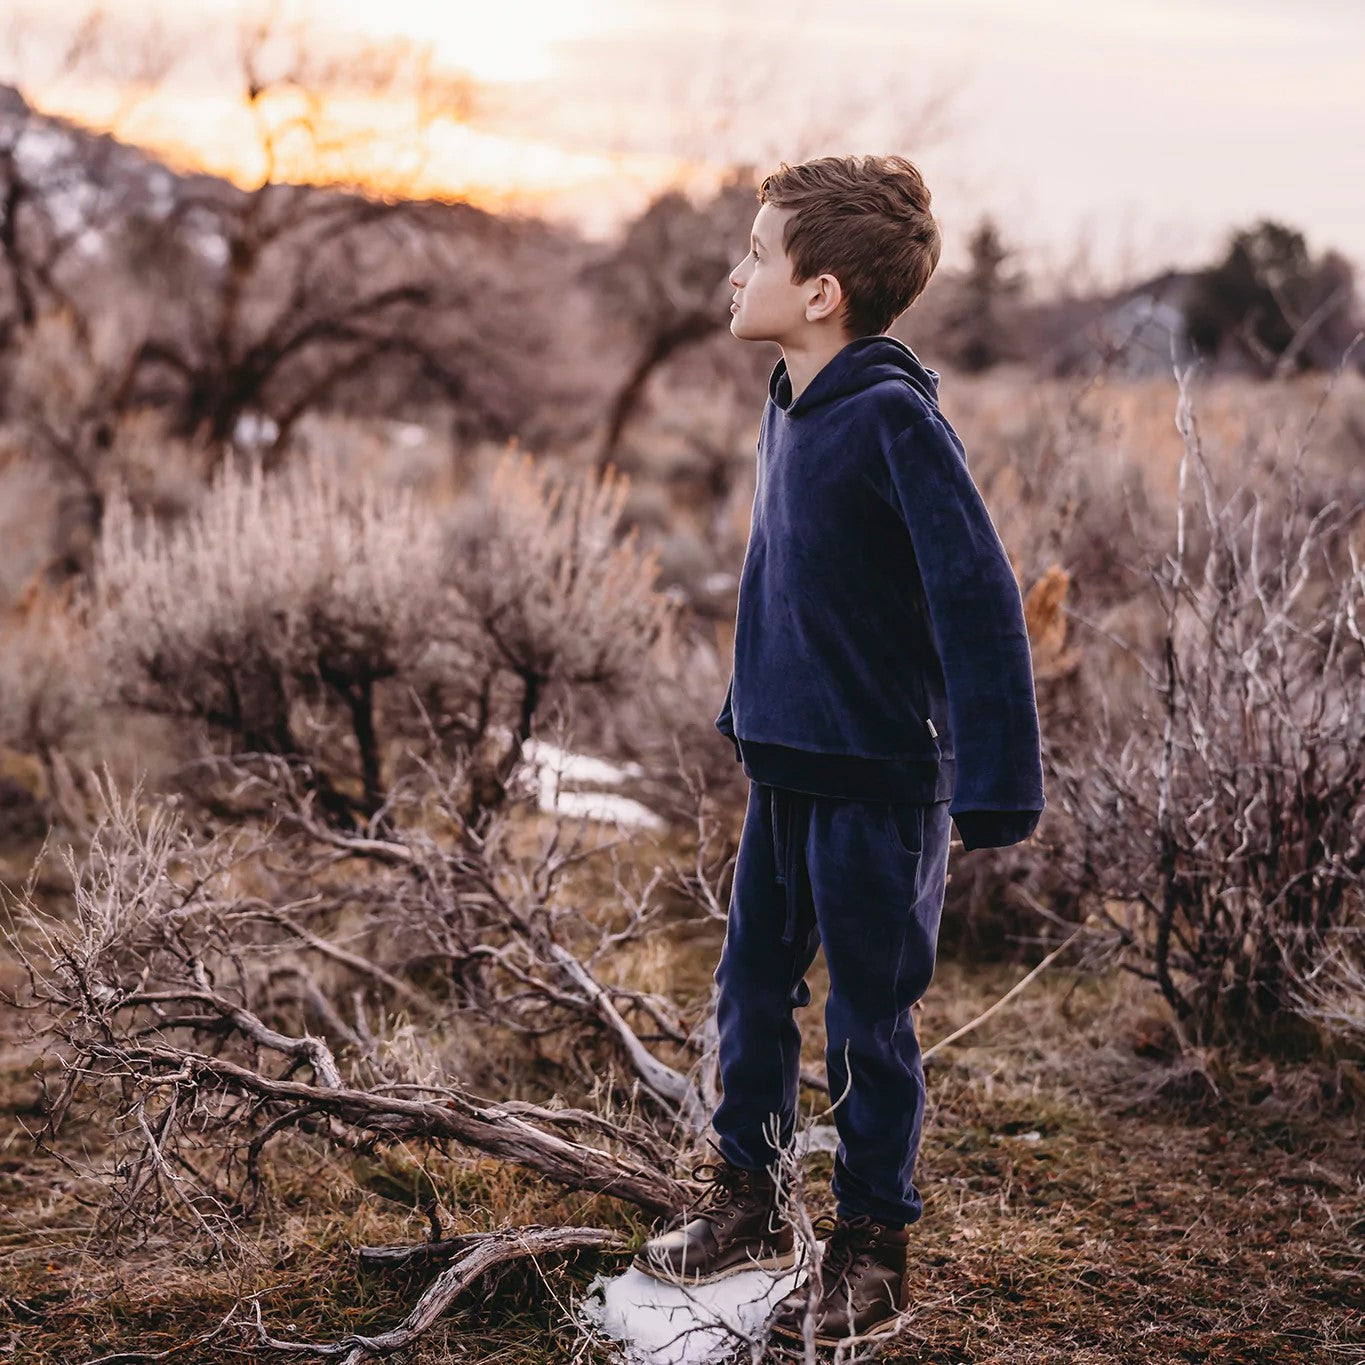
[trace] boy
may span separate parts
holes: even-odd
[[[809,1294],[815,1292],[816,1341],[827,1345],[877,1326],[906,1307],[907,1227],[923,1214],[913,1179],[925,1106],[922,1058],[910,1011],[933,976],[952,821],[966,850],[1017,843],[1032,834],[1045,803],[1031,660],[1018,584],[951,427],[937,407],[938,375],[885,330],[921,294],[940,256],[940,233],[920,171],[901,156],[785,162],[762,182],[749,253],[733,272],[732,335],[781,346],[759,432],[755,501],[739,590],[732,675],[716,727],[731,740],[750,785],[717,979],[721,1101],[713,1117],[721,1160],[710,1169],[711,1190],[689,1220],[646,1243],[635,1264],[661,1277],[692,1285],[754,1267],[795,1264],[793,1234],[778,1212],[777,1155],[794,1137],[800,1046],[793,1010],[811,1002],[804,975],[822,945],[829,970],[827,1073],[839,1140],[832,1185],[836,1206],[818,1285],[796,1289],[776,1306],[771,1333],[799,1342]]]

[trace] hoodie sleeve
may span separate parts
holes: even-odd
[[[926,415],[890,444],[888,458],[892,497],[909,531],[944,675],[956,765],[956,784],[950,810],[966,849],[1004,846],[1022,841],[1033,832],[1045,805],[1038,719],[1030,650],[1019,587],[1000,538],[968,470],[963,446],[949,426]]]
[[[731,675],[720,714],[715,718],[714,725],[716,729],[730,740],[733,747],[736,761],[742,761],[742,757],[739,744],[734,731],[732,708],[733,686],[733,673]]]

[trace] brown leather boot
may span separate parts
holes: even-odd
[[[832,1347],[852,1336],[876,1331],[877,1325],[905,1310],[907,1302],[906,1273],[908,1236],[906,1229],[887,1228],[864,1215],[849,1219],[824,1215],[812,1225],[817,1235],[828,1234],[814,1311],[815,1343]],[[802,1284],[778,1302],[768,1326],[771,1335],[797,1344],[804,1341],[804,1323],[811,1286]]]
[[[697,1166],[692,1175],[711,1185],[695,1206],[684,1215],[681,1223],[646,1242],[635,1256],[633,1266],[656,1278],[684,1286],[708,1283],[751,1269],[787,1269],[797,1262],[793,1232],[780,1218],[775,1182],[767,1171],[749,1171],[722,1160]]]

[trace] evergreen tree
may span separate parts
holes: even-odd
[[[1283,224],[1265,218],[1251,228],[1235,232],[1222,262],[1198,274],[1187,292],[1183,307],[1190,339],[1198,350],[1214,358],[1230,356],[1240,357],[1263,375],[1335,364],[1350,335],[1355,271],[1344,257],[1329,251],[1316,263],[1312,260],[1303,234]]]
[[[1006,269],[1014,254],[1004,243],[992,217],[984,217],[969,239],[970,265],[956,277],[953,295],[945,321],[945,348],[953,360],[967,372],[980,372],[1011,356],[1015,350],[1012,327],[1007,319],[1005,306],[1021,294],[1026,284],[1023,273]]]

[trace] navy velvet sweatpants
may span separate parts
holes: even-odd
[[[751,781],[720,962],[715,972],[722,1100],[712,1117],[720,1151],[730,1163],[753,1170],[770,1166],[775,1157],[771,1133],[784,1148],[794,1135],[801,1037],[792,1011],[811,1002],[805,975],[822,945],[831,981],[825,1010],[830,1097],[839,1139],[832,1185],[839,1213],[896,1224],[918,1221],[923,1201],[913,1182],[925,1107],[923,1066],[910,1006],[924,994],[933,975],[951,832],[947,801],[915,806],[801,794]]]

